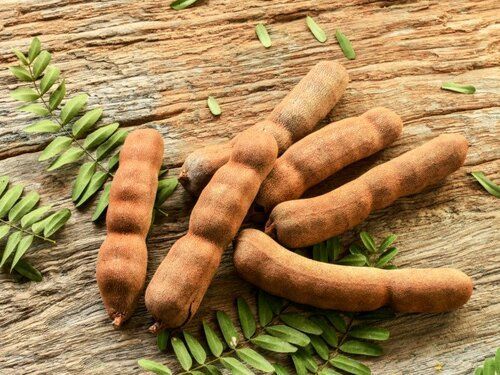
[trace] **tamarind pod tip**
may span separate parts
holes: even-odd
[[[124,322],[124,317],[120,314],[115,317],[112,323],[115,328],[117,328],[121,327]]]
[[[161,329],[161,324],[159,322],[155,322],[152,326],[149,327],[148,331],[151,333],[156,334],[154,335],[158,334]]]
[[[275,224],[272,220],[271,218],[266,222],[264,232],[269,236],[272,238],[276,238],[276,229]]]

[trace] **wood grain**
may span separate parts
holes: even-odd
[[[393,338],[384,345],[386,355],[370,362],[374,374],[434,374],[436,365],[442,366],[441,374],[468,374],[500,345],[499,254],[500,205],[466,173],[479,169],[499,183],[500,61],[498,15],[500,11],[498,1],[326,1],[200,0],[196,6],[180,12],[172,11],[164,1],[3,0],[0,9],[0,171],[42,193],[43,202],[73,209],[73,216],[52,247],[36,246],[28,257],[44,273],[44,282],[18,285],[1,273],[0,312],[0,374],[69,374],[140,373],[136,360],[145,356],[176,367],[172,355],[158,353],[154,339],[146,330],[152,321],[142,304],[123,331],[113,331],[102,305],[95,280],[96,254],[105,234],[103,226],[90,223],[91,207],[75,210],[69,198],[75,166],[51,174],[35,159],[52,137],[28,135],[22,132],[31,117],[16,111],[16,104],[8,95],[18,84],[5,69],[14,63],[12,48],[25,48],[33,36],[39,35],[63,72],[71,95],[82,90],[90,94],[90,105],[103,105],[106,120],[118,120],[125,127],[151,126],[159,130],[165,138],[165,161],[174,176],[187,154],[200,146],[224,141],[263,118],[315,63],[328,58],[343,61],[352,79],[346,93],[325,123],[361,113],[374,106],[387,106],[401,115],[405,124],[403,135],[391,148],[352,166],[309,193],[319,193],[348,180],[370,167],[406,151],[442,132],[462,132],[471,143],[466,165],[432,191],[398,200],[394,205],[371,215],[359,228],[380,235],[398,233],[399,266],[431,267],[450,266],[462,269],[475,280],[473,297],[465,307],[451,314],[402,316],[385,323]],[[149,278],[175,240],[185,233],[192,200],[181,188],[164,205],[170,216],[156,224],[149,238]],[[201,318],[213,316],[213,310],[222,309],[234,315],[233,298],[242,294],[252,300],[253,289],[235,275],[229,250],[190,329],[197,331]],[[346,61],[334,39],[335,28],[340,28],[352,40],[358,59]],[[312,15],[327,32],[329,39],[324,45],[317,42],[305,26],[305,15]],[[475,84],[476,95],[462,95],[440,90],[442,81]],[[266,22],[274,45],[265,50],[255,37],[254,24]],[[224,111],[218,119],[211,115],[204,100],[214,94]]]

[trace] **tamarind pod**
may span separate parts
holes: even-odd
[[[389,206],[398,198],[420,192],[429,186],[443,179],[463,165],[468,147],[466,139],[458,134],[441,135],[422,145],[370,170],[354,180],[330,192],[313,198],[288,201],[278,204],[271,212],[265,231],[285,246],[293,248],[308,246],[321,242],[354,227],[363,221],[372,211]]]
[[[119,166],[112,181],[106,219],[107,235],[99,251],[96,272],[97,282],[104,305],[115,326],[120,326],[130,317],[134,310],[138,299],[145,285],[147,266],[147,249],[145,241],[151,222],[158,182],[158,175],[162,162],[164,146],[161,134],[153,129],[140,129],[132,132],[128,135],[120,154]]]
[[[340,63],[333,61],[324,61],[316,64],[275,108],[265,120],[251,127],[247,131],[264,128],[276,138],[280,153],[284,152],[289,146],[311,132],[319,121],[327,115],[338,101],[344,92],[349,80],[348,73]],[[229,158],[234,140],[229,142],[199,149],[188,155],[181,169],[179,180],[186,190],[197,196],[208,182],[215,171],[225,164]]]
[[[400,136],[403,124],[401,119],[395,112],[383,107],[377,107],[370,110],[358,117],[347,118],[330,124],[305,137],[290,147],[276,162],[274,168],[263,183],[256,200],[268,212],[279,203],[299,198],[307,190],[346,166],[371,155],[388,146]]]
[[[239,275],[247,281],[271,294],[299,303],[326,309],[357,312],[374,310],[387,305],[397,312],[419,312],[436,313],[457,309],[468,301],[472,293],[472,281],[468,276],[459,270],[448,268],[387,270],[365,267],[342,266],[315,261],[285,249],[264,233],[254,229],[244,229],[235,242],[234,264]]]
[[[245,132],[237,136],[231,152],[230,160],[216,172],[201,194],[191,213],[188,232],[185,236],[176,241],[155,273],[146,290],[146,307],[157,322],[149,329],[155,333],[160,329],[178,327],[188,322],[196,312],[219,264],[223,252],[235,236],[247,212],[257,193],[261,183],[270,171],[277,157],[278,149],[275,139],[271,134],[255,130],[251,132]]]

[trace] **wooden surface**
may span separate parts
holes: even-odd
[[[352,80],[343,98],[328,119],[334,120],[361,113],[374,106],[388,106],[404,117],[404,135],[391,148],[349,169],[317,190],[325,190],[382,161],[387,160],[439,134],[449,132],[462,132],[471,143],[466,165],[432,191],[402,199],[391,207],[375,213],[360,227],[380,236],[398,233],[399,266],[429,267],[452,266],[462,269],[474,279],[475,287],[471,301],[463,308],[451,314],[402,316],[387,323],[393,338],[383,346],[387,354],[370,362],[374,374],[436,374],[468,374],[500,345],[499,241],[499,201],[485,192],[466,172],[482,170],[499,183],[500,62],[498,16],[500,9],[498,1],[407,2],[403,1],[258,1],[200,0],[198,6],[179,12],[172,11],[164,1],[3,0],[0,9],[0,172],[42,193],[43,202],[73,209],[73,217],[58,237],[56,247],[37,246],[28,257],[44,274],[43,283],[16,284],[5,273],[0,275],[0,374],[87,374],[138,374],[137,358],[147,357],[175,366],[172,356],[157,352],[154,337],[145,331],[151,322],[143,303],[124,330],[113,331],[103,308],[94,277],[97,252],[105,233],[102,224],[96,226],[89,221],[92,208],[75,210],[69,198],[75,166],[49,174],[37,160],[39,152],[51,140],[50,136],[24,134],[21,129],[29,123],[30,116],[16,112],[16,104],[7,94],[18,85],[5,68],[14,63],[12,47],[26,48],[32,36],[38,35],[65,75],[69,92],[85,91],[91,95],[90,105],[103,105],[106,120],[118,120],[124,127],[153,126],[165,137],[165,161],[174,176],[188,153],[201,146],[223,141],[263,118],[316,62],[326,59],[337,59],[346,65]],[[156,224],[149,240],[150,263],[149,278],[174,241],[185,232],[192,201],[180,187],[164,207],[171,215]],[[229,250],[191,328],[196,330],[202,317],[209,317],[215,308],[234,313],[232,299],[239,294],[249,296],[253,289],[235,275]],[[333,36],[337,26],[350,38],[358,55],[355,61],[345,60]],[[462,95],[440,90],[441,82],[450,80],[476,85],[476,95]],[[304,19],[309,13],[327,30],[329,41],[319,44],[307,30]],[[265,50],[255,38],[254,24],[265,22],[273,40],[272,48]],[[222,116],[214,119],[206,107],[206,96],[216,95],[223,110]]]

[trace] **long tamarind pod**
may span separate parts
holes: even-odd
[[[130,317],[134,310],[140,294],[144,288],[147,268],[147,249],[145,241],[150,226],[158,182],[158,174],[162,163],[164,144],[160,133],[152,129],[142,129],[131,132],[127,137],[120,154],[119,167],[112,181],[106,219],[107,235],[99,251],[96,276],[100,292],[106,309],[115,326],[119,326]]]
[[[149,329],[156,333],[159,329],[179,327],[188,321],[196,312],[219,264],[222,253],[234,238],[247,212],[257,193],[261,183],[270,171],[277,157],[278,149],[274,137],[269,133],[254,130],[237,136],[228,162],[216,172],[201,194],[191,214],[188,233],[175,243],[157,270],[146,290],[146,306],[157,322]]]
[[[370,110],[358,117],[347,118],[331,124],[305,137],[290,147],[276,162],[274,168],[263,183],[256,200],[268,212],[279,203],[299,198],[309,188],[317,184],[351,163],[360,160],[373,154],[388,146],[400,136],[402,129],[402,120],[395,112],[383,107],[378,107]]]
[[[362,222],[374,210],[386,207],[393,203],[397,198],[417,193],[449,175],[463,165],[468,147],[466,139],[457,133],[439,136],[428,142],[385,163],[373,168],[358,178],[330,192],[313,198],[288,201],[278,204],[272,211],[266,226],[266,232],[277,239],[284,246],[294,248],[312,245],[342,233]]]
[[[271,294],[302,304],[306,304],[320,308],[354,312],[371,311],[387,305],[397,312],[421,312],[436,313],[457,309],[468,301],[471,295],[473,286],[470,278],[459,270],[447,268],[385,270],[375,268],[343,266],[315,261],[292,252],[281,246],[264,233],[254,229],[246,229],[241,232],[236,242],[234,257],[234,264],[239,275],[244,279]]]
[[[277,141],[280,153],[284,152],[289,146],[311,132],[319,121],[327,115],[338,101],[344,92],[349,80],[348,73],[340,63],[332,61],[324,61],[316,64],[309,72],[275,108],[265,120],[246,130],[261,129],[264,124],[266,131],[271,133]],[[213,145],[195,151],[188,156],[183,165],[178,179],[191,194],[198,195],[216,171],[228,161],[235,140],[221,144]]]

